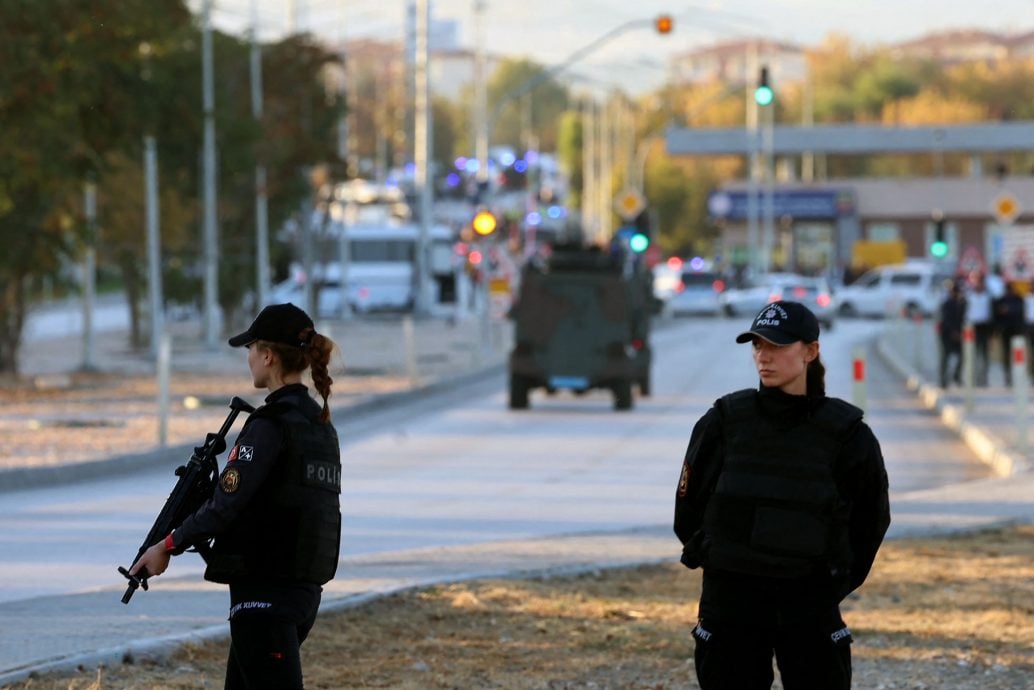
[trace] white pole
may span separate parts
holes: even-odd
[[[402,323],[403,337],[405,356],[405,364],[406,374],[412,387],[416,387],[419,384],[415,346],[414,324],[412,315],[407,314],[403,316]]]
[[[747,165],[748,169],[747,210],[747,246],[748,266],[752,275],[756,275],[759,270],[758,213],[757,193],[758,189],[759,157],[757,144],[758,126],[758,106],[752,86],[758,75],[758,45],[752,41],[749,46],[745,62],[746,70],[745,80],[746,88],[746,130],[748,141]]]
[[[271,279],[268,239],[268,208],[266,188],[267,179],[265,166],[260,161],[256,161],[255,176],[256,265],[256,288],[257,308],[268,304]],[[251,7],[252,18],[250,63],[252,114],[257,123],[261,124],[263,115],[261,49],[258,40],[258,13],[257,0],[252,0]]]
[[[95,370],[95,336],[93,319],[96,288],[96,185],[91,182],[84,185],[84,212],[87,237],[82,269],[83,347],[83,357],[81,369],[85,371]]]
[[[156,145],[154,137],[148,136],[144,138],[145,150],[146,235],[147,239],[148,277],[150,300],[151,342],[151,354],[157,359],[159,352],[159,340],[164,331],[164,317],[160,246],[158,181]]]
[[[489,127],[487,109],[487,85],[485,64],[484,27],[483,20],[486,2],[482,0],[473,0],[475,44],[474,79],[475,95],[475,103],[474,120],[476,140],[475,145],[475,152],[478,162],[478,168],[476,179],[480,188],[485,187],[489,179],[488,170]],[[479,197],[479,202],[484,203],[484,199]]]
[[[429,66],[429,44],[430,0],[417,0],[416,31],[415,96],[414,156],[415,172],[415,184],[419,193],[419,239],[416,258],[415,311],[424,315],[430,312],[431,304],[428,263],[429,243],[432,209],[432,178],[430,169],[432,152],[431,96]]]
[[[600,165],[599,208],[600,222],[598,240],[605,242],[610,240],[612,232],[611,224],[613,151],[613,125],[614,111],[612,99],[606,99],[601,109],[600,132]]]
[[[1011,359],[1011,375],[1015,401],[1017,444],[1020,454],[1025,456],[1028,449],[1028,415],[1029,381],[1027,371],[1027,364],[1026,339],[1023,335],[1012,336],[1010,341]]]
[[[158,442],[161,447],[166,447],[168,438],[168,421],[170,406],[170,380],[171,358],[171,336],[163,331],[159,340],[157,363],[158,383],[158,398],[157,402],[158,412]]]
[[[866,359],[864,350],[859,347],[854,349],[853,356],[853,403],[864,411],[867,405]]]
[[[202,63],[204,131],[203,147],[204,207],[204,262],[203,286],[204,290],[204,331],[206,348],[216,350],[218,337],[218,245],[216,203],[216,169],[214,103],[214,85],[211,28],[211,10],[212,0],[204,0],[202,18]]]

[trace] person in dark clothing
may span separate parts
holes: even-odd
[[[962,336],[965,323],[967,303],[961,288],[956,282],[951,282],[948,294],[941,304],[939,310],[939,315],[937,327],[941,346],[939,371],[941,388],[948,388],[948,369],[950,361],[954,358],[954,366],[952,380],[956,385],[961,385],[962,357]]]
[[[250,415],[228,456],[213,497],[160,542],[150,547],[130,570],[133,575],[145,566],[151,575],[160,575],[167,569],[171,556],[215,539],[206,558],[205,579],[229,585],[231,642],[224,687],[231,690],[260,689],[294,690],[303,688],[300,648],[315,621],[324,584],[334,577],[338,561],[340,537],[340,451],[336,431],[330,420],[328,401],[332,380],[327,369],[334,342],[317,332],[309,315],[291,303],[265,307],[246,331],[228,340],[232,347],[247,347],[247,360],[254,387],[270,391],[263,405]],[[308,369],[322,405],[312,398],[301,377]]]
[[[770,688],[774,679],[772,660],[774,655],[785,690],[835,690],[851,687],[851,634],[839,612],[839,602],[865,581],[890,522],[887,476],[880,448],[860,409],[825,394],[824,367],[819,357],[819,325],[813,313],[800,303],[781,301],[766,305],[736,342],[752,344],[754,362],[760,376],[760,386],[722,396],[694,426],[676,491],[674,530],[683,546],[681,562],[689,568],[704,568],[698,622],[694,629],[696,673],[702,690]]]
[[[1025,311],[1024,299],[1018,293],[1012,282],[1006,282],[1004,294],[993,303],[995,327],[1001,341],[1001,353],[1004,378],[1007,386],[1012,386],[1012,372],[1011,339],[1015,336],[1022,336],[1026,334]]]

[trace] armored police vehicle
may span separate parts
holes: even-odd
[[[514,347],[509,358],[509,405],[511,409],[528,408],[530,391],[541,387],[551,394],[559,390],[569,390],[581,395],[594,387],[612,390],[615,410],[627,410],[633,406],[633,386],[637,386],[641,395],[650,394],[651,351],[649,341],[650,318],[654,305],[648,273],[629,257],[600,250],[558,245],[547,261],[526,267],[522,274],[521,286],[512,314],[515,320]]]

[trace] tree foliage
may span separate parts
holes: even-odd
[[[28,307],[42,281],[71,280],[84,243],[83,187],[89,180],[98,183],[98,252],[100,261],[120,271],[131,302],[133,344],[140,344],[138,316],[144,258],[142,153],[144,136],[154,136],[158,146],[163,251],[187,274],[196,273],[200,245],[200,156],[202,137],[200,31],[184,0],[127,0],[100,4],[86,0],[0,0],[0,129],[5,155],[0,161],[0,239],[5,245],[0,267],[0,372],[16,372],[18,347]],[[251,115],[248,46],[238,38],[214,32],[214,48],[219,209],[224,278],[219,301],[231,312],[254,282],[254,167],[261,159],[269,171],[270,223],[274,228],[298,209],[300,200],[311,194],[305,173],[306,167],[335,160],[335,130],[344,105],[340,96],[326,89],[326,72],[337,60],[307,37],[295,37],[264,48],[264,119],[256,123]]]

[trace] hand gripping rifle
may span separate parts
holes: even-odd
[[[218,465],[217,458],[226,448],[225,437],[241,411],[252,413],[255,409],[239,397],[233,397],[230,402],[231,411],[217,433],[208,433],[204,445],[195,448],[187,463],[177,468],[174,473],[179,478],[132,563],[136,562],[148,548],[164,538],[202,505],[212,497],[218,478]],[[130,575],[128,569],[119,566],[118,571],[130,581],[121,601],[127,605],[135,591],[140,587],[147,591],[149,574],[144,567],[135,575]],[[198,545],[197,550],[204,556],[208,549],[206,545]]]

